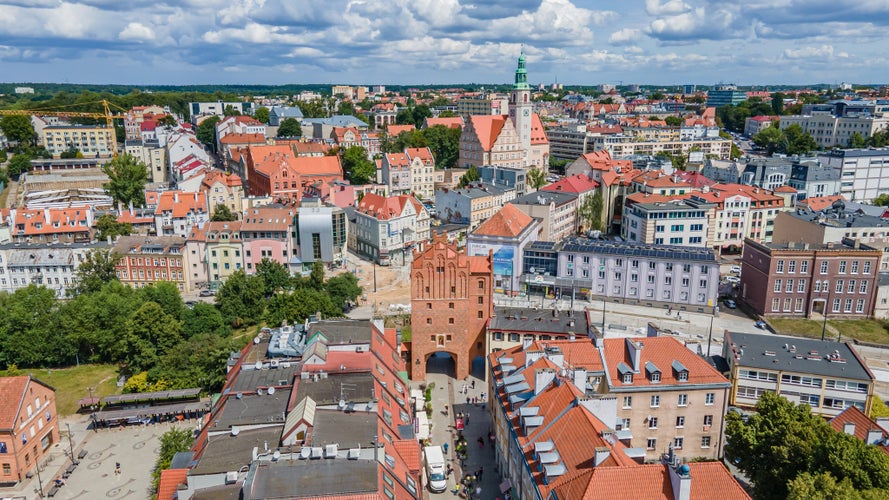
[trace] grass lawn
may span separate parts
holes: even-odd
[[[118,371],[116,365],[98,364],[82,364],[78,367],[43,369],[18,369],[18,375],[31,375],[35,378],[55,388],[57,409],[60,415],[68,415],[76,413],[79,408],[78,400],[89,396],[88,386],[93,388],[93,396],[99,397],[122,393],[117,386]],[[9,374],[5,371],[0,371],[0,377]]]
[[[828,325],[838,330],[844,339],[855,339],[866,342],[889,344],[889,331],[884,327],[882,322],[872,320],[863,319],[859,320],[828,320]],[[772,319],[768,322],[780,333],[820,339],[823,325],[822,321],[799,319],[788,319]],[[829,330],[825,337],[836,340]]]

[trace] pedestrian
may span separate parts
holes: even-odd
[[[476,498],[481,498],[482,489],[480,485],[478,486],[477,486],[475,491],[476,495]]]
[[[467,412],[464,417],[464,425],[467,426],[469,425],[469,413]]]
[[[447,415],[448,415],[449,410],[449,406],[450,405],[446,404],[444,406],[444,414]]]
[[[474,389],[475,389],[475,382],[474,378],[471,382],[471,388]]]
[[[480,436],[478,439],[479,447],[479,448],[483,448],[484,446],[484,438]]]
[[[443,450],[446,455],[448,454],[449,446],[449,445],[446,441],[443,445]]]
[[[118,462],[116,462],[115,469],[114,471],[115,475],[120,475],[121,473],[121,464]]]
[[[452,474],[453,470],[453,468],[452,464],[448,463],[447,465],[446,472],[446,477],[448,477]]]
[[[480,481],[481,481],[484,470],[483,466],[481,467],[480,467],[476,474],[479,480]]]
[[[461,485],[458,483],[456,483],[453,490],[452,491],[455,496],[459,495]]]
[[[471,398],[468,396],[466,396],[466,403],[467,405],[470,404]]]

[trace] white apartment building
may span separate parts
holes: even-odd
[[[889,192],[889,148],[879,148],[875,149],[836,149],[820,154],[819,159],[825,164],[840,171],[840,192],[848,201],[869,202],[882,193]]]
[[[782,131],[793,124],[797,124],[812,136],[820,147],[827,148],[836,146],[847,147],[853,134],[857,133],[866,139],[876,132],[889,128],[889,117],[864,115],[858,116],[842,116],[838,117],[829,112],[823,111],[813,111],[811,115],[780,116],[779,127]]]
[[[89,243],[45,244],[38,246],[19,243],[0,244],[0,292],[13,293],[32,284],[48,287],[60,298],[65,297],[69,289],[75,286],[78,267],[92,250],[109,247],[106,242]]]
[[[708,235],[711,231],[710,221],[715,205],[701,200],[679,199],[671,199],[667,197],[640,192],[629,196],[623,211],[622,237],[627,241],[644,244],[704,247],[708,245]]]

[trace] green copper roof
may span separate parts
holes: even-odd
[[[515,75],[515,80],[514,89],[530,89],[530,88],[527,82],[527,73],[525,65],[525,56],[522,51],[518,59],[518,63]]]

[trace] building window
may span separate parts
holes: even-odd
[[[622,379],[623,383],[628,384],[632,383],[632,373],[624,373]]]
[[[791,261],[788,262],[788,273],[795,273],[796,267],[796,261],[791,260]]]
[[[838,272],[841,274],[842,274],[846,273],[847,263],[847,262],[843,260],[844,261],[840,261],[839,266]]]
[[[713,420],[713,416],[711,415],[705,415],[704,417],[704,421],[703,426],[708,427],[712,426]]]
[[[676,419],[676,427],[679,428],[683,428],[684,426],[685,421],[685,417],[683,416],[677,416]]]
[[[864,311],[864,306],[865,302],[864,299],[858,299],[856,303],[856,307],[855,312],[858,313],[863,313]]]
[[[656,449],[657,439],[653,438],[649,438],[648,440],[647,438],[647,449],[652,450]]]
[[[786,287],[785,290],[788,294],[789,293],[793,292],[794,279],[788,279],[786,283]]]
[[[661,381],[661,376],[660,372],[652,372],[650,376],[650,381],[653,383],[660,383]]]
[[[859,265],[859,261],[852,261],[851,266],[851,273],[854,274],[858,274]]]
[[[820,270],[820,274],[825,275],[828,273],[828,264],[830,264],[826,261],[824,261],[821,263]]]
[[[649,420],[649,426],[648,424],[649,429],[657,429],[658,427],[658,418],[656,417],[651,417]]]
[[[807,261],[801,261],[800,264],[800,273],[804,274],[808,272],[808,266],[809,262]]]
[[[624,396],[623,399],[623,406],[622,406],[624,409],[628,409],[632,407],[632,396]]]
[[[477,318],[479,319],[483,319],[483,311],[478,311],[477,314]]]
[[[780,308],[780,298],[773,298],[772,300],[771,311],[774,312],[778,312]]]
[[[430,318],[426,318],[426,323],[427,325],[431,325],[432,323],[432,319]]]
[[[660,400],[660,396],[658,395],[652,395],[650,398],[650,406],[653,407],[659,407]]]
[[[683,437],[675,437],[673,441],[673,448],[676,449],[682,449],[683,445],[684,439]]]
[[[779,260],[778,262],[777,260],[776,271],[778,273],[784,273],[784,270],[785,264],[783,260]]]
[[[843,290],[844,280],[837,280],[835,286],[835,293],[842,293]]]
[[[706,393],[705,398],[705,405],[713,405],[715,401],[715,393]]]
[[[871,262],[869,261],[865,261],[863,265],[863,274],[869,274],[870,272],[871,266]]]
[[[849,280],[847,288],[847,293],[854,293],[855,291],[856,280]]]
[[[797,298],[795,304],[795,311],[800,313],[803,309],[803,299],[801,298]]]
[[[836,313],[840,311],[840,304],[841,302],[839,298],[835,298],[833,302],[832,311]]]
[[[483,280],[479,280],[478,283],[478,289],[480,290],[484,290],[484,282]]]
[[[805,291],[806,280],[800,278],[797,282],[797,292],[800,293],[804,293]]]
[[[454,309],[454,304],[455,303],[451,302],[449,304],[449,309]]]
[[[680,371],[677,376],[677,380],[680,382],[686,382],[688,379],[688,372],[686,371]]]
[[[448,323],[451,324],[455,324],[455,321],[453,317],[451,317],[448,319]]]
[[[710,436],[702,436],[701,441],[701,448],[710,448],[711,438]]]
[[[687,406],[688,402],[688,395],[686,394],[679,394],[678,397],[678,406]]]
[[[863,280],[860,282],[859,289],[859,293],[861,294],[865,294],[867,291],[867,286],[868,282]]]
[[[847,299],[845,300],[844,311],[846,313],[851,313],[852,311],[852,306],[853,300],[851,299]]]

